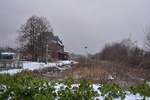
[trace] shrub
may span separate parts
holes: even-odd
[[[129,89],[130,92],[134,94],[135,94],[139,93],[142,97],[143,95],[145,99],[145,97],[150,97],[150,87],[146,82],[145,80],[142,84],[135,86],[131,86]]]
[[[56,83],[49,82],[45,80],[40,79],[33,76],[32,74],[28,73],[21,73],[13,76],[7,75],[0,75],[0,100],[8,100],[6,99],[13,100],[56,100],[54,99],[61,100],[93,100],[95,96],[98,96],[98,93],[93,91],[92,83],[86,80],[81,80],[78,85],[77,85],[74,84],[74,80],[70,78],[71,79],[67,79],[65,82],[61,82],[60,84],[64,83],[63,84],[61,88],[57,90],[58,89],[54,86],[57,86]],[[114,83],[109,83],[107,84],[103,84],[99,89],[101,92],[101,96],[103,96],[105,100],[111,100],[115,98],[119,98],[124,99],[126,94],[124,90],[116,84]],[[138,93],[145,97],[150,97],[150,86],[146,84],[146,82],[145,81],[142,85],[134,86],[135,87],[130,87],[129,91],[134,94]],[[76,86],[73,87],[72,83],[73,84]]]
[[[59,100],[92,100],[95,94],[94,90],[93,92],[92,84],[88,81],[84,80],[80,81],[80,85],[79,85],[78,89],[73,91],[72,87],[71,86],[72,81],[70,80],[68,80],[65,85],[67,85],[64,90],[62,87],[62,89],[58,91],[58,94]]]
[[[113,98],[117,98],[121,97],[121,99],[124,99],[125,98],[125,94],[126,94],[124,90],[120,87],[118,87],[120,86],[114,83],[108,83],[110,84],[106,84],[102,85],[101,89],[100,87],[101,95],[105,97],[103,98],[106,100],[112,100]]]
[[[49,100],[53,100],[56,96],[55,90],[53,86],[49,85],[49,83],[47,81],[38,79],[33,77],[30,73],[29,75],[27,74],[18,74],[13,76],[5,75],[1,75],[0,78],[0,83],[1,87],[4,86],[5,86],[5,90],[4,88],[0,88],[2,89],[2,92],[0,92],[0,100],[4,100],[10,98],[14,100],[18,100],[20,99],[27,100],[31,99],[29,100],[40,100],[41,97],[42,100],[46,100],[48,98]]]

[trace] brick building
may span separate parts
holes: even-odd
[[[37,60],[40,61],[45,61],[47,57],[48,59],[48,60],[52,61],[63,60],[68,60],[69,56],[69,55],[68,53],[64,51],[64,46],[62,42],[59,38],[60,37],[53,35],[55,34],[49,34],[48,39],[48,43],[45,49],[42,51],[44,55],[38,56]],[[30,51],[26,50],[21,53],[21,58],[25,60],[32,60],[32,55],[28,52]],[[41,48],[36,48],[39,49]]]
[[[62,42],[59,38],[58,36],[53,36],[55,35],[51,34],[48,39],[48,58],[49,58],[53,60],[67,60],[68,58],[69,57],[67,52],[64,52],[64,46]]]

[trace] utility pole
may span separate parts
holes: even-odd
[[[48,45],[49,47],[48,42],[48,38],[47,33],[45,33],[46,35],[46,56],[45,54],[46,58],[46,65],[48,62],[48,49],[49,51]]]
[[[48,62],[48,44],[46,44],[46,65]]]
[[[86,46],[84,47],[85,51],[85,64],[87,64],[88,54],[88,50],[87,52],[88,47]]]

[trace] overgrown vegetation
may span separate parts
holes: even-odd
[[[82,80],[78,83],[80,84],[75,84],[73,79],[68,79],[62,82],[50,82],[46,80],[41,79],[36,77],[30,73],[21,73],[13,76],[7,75],[0,75],[0,100],[7,100],[5,99],[14,100],[53,100],[57,98],[59,100],[92,100],[97,96],[102,96],[106,99],[104,100],[111,100],[114,98],[119,98],[124,99],[126,94],[125,90],[122,89],[119,85],[112,83],[103,84],[99,89],[101,91],[101,95],[96,91],[94,91],[92,84],[92,83],[86,80]],[[129,89],[131,93],[138,93],[145,97],[150,97],[150,85],[149,87],[146,83],[142,83],[144,84],[134,87],[132,87]]]
[[[108,84],[101,85],[103,86],[100,88],[102,95],[103,97],[104,95],[104,99],[107,100],[112,100],[114,98],[119,98],[119,96],[122,100],[123,99],[125,98],[125,94],[126,94],[124,90],[120,87],[118,87],[120,86],[114,83],[110,83]]]
[[[81,100],[85,99],[88,100],[92,99],[95,94],[95,92],[94,92],[91,84],[89,81],[83,80],[81,81],[79,87],[78,86],[76,90],[72,88],[76,88],[70,86],[74,83],[73,80],[69,79],[63,82],[60,82],[64,84],[60,89],[55,88],[56,85],[57,87],[57,84],[55,83],[33,77],[33,75],[28,73],[29,74],[18,74],[13,76],[7,75],[1,75],[0,78],[0,100],[4,100],[10,98],[8,99],[17,100],[21,99],[26,100],[53,100],[56,98],[59,100]],[[57,89],[57,93],[56,91]]]
[[[94,96],[98,95],[97,94],[97,93],[93,91],[93,89],[92,85],[89,81],[83,80],[79,82],[79,86],[72,86],[73,82],[73,80],[71,79],[69,79],[65,81],[65,86],[62,86],[60,90],[59,89],[58,94],[59,100],[92,100]]]
[[[8,99],[8,98],[13,100],[17,100],[22,99],[27,100],[31,99],[29,100],[47,100],[45,99],[49,98],[49,100],[53,100],[55,97],[56,96],[54,87],[45,80],[38,79],[33,77],[33,75],[28,73],[29,74],[18,74],[13,76],[5,75],[1,75],[0,78],[1,88],[0,95],[0,99],[3,100]]]
[[[129,88],[129,91],[135,94],[138,93],[142,96],[144,96],[144,99],[146,97],[150,97],[150,87],[146,82],[145,80],[143,83],[137,86],[133,86]]]
[[[144,50],[138,47],[136,40],[134,43],[132,40],[128,39],[124,39],[123,41],[110,44],[106,44],[102,51],[93,56],[93,58],[96,58],[97,56],[97,59],[102,60],[108,61],[121,63],[126,64],[129,66],[141,66],[141,64],[142,64],[144,60],[143,61],[145,54],[146,56],[147,52],[144,52]]]

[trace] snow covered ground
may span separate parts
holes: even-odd
[[[131,93],[128,91],[126,91],[126,94],[124,99],[123,100],[142,100],[142,99],[144,97],[140,96],[140,94],[135,94],[135,95]],[[99,95],[100,96],[94,97],[94,100],[104,100],[104,96],[101,96],[101,92],[100,89],[99,89],[101,85],[99,84],[93,84],[93,86],[92,86],[94,91],[96,91]],[[67,86],[61,83],[59,84],[56,83],[55,90],[56,92],[60,90],[60,88],[61,90],[63,86],[64,88],[67,87]],[[72,84],[71,86],[72,88],[75,87],[79,87],[79,84]],[[115,98],[112,100],[122,100],[121,98]],[[150,100],[150,97],[146,97],[146,100]]]
[[[142,95],[141,97],[140,94],[133,94],[128,91],[126,91],[126,94],[124,99],[123,100],[143,100],[143,99]],[[101,88],[100,89],[101,85],[99,84],[92,84],[93,90],[98,93],[99,96],[95,97],[92,98],[95,100],[104,100],[104,96],[101,96],[101,90],[100,92]],[[54,88],[56,93],[57,93],[61,90],[63,90],[68,86],[63,84],[64,83],[55,83]],[[75,87],[79,88],[78,87],[81,85],[79,84],[73,84],[71,85],[71,89],[73,89]],[[5,92],[7,88],[5,85],[1,85],[0,88],[4,90]],[[113,100],[122,100],[121,98],[113,98]],[[150,100],[150,97],[146,97],[144,100]],[[47,87],[48,85],[47,84],[43,84],[43,86]],[[39,89],[41,88],[40,86]],[[50,82],[49,84],[51,84]],[[57,100],[56,98],[55,100]]]
[[[46,64],[44,63],[34,62],[24,61],[23,64],[23,68],[21,69],[13,69],[6,71],[1,71],[0,74],[5,74],[3,73],[11,74],[11,75],[15,74],[24,70],[30,70],[34,71],[32,70],[42,69],[48,67],[55,67],[60,69],[61,70],[65,70],[65,68],[61,68],[61,66],[66,65],[76,64],[77,62],[66,60],[68,61],[59,61],[51,63]],[[126,95],[124,100],[141,100],[143,97],[138,94],[135,95],[131,93],[128,91],[126,91]],[[105,97],[101,96],[101,92],[99,88],[100,88],[101,85],[99,84],[93,84],[93,90],[97,92],[99,95],[100,96],[94,97],[94,100],[103,100],[104,98]],[[65,85],[61,83],[59,84],[57,83],[55,87],[56,93],[62,86],[66,87]],[[74,87],[79,87],[79,84],[73,84],[71,87],[73,88]],[[147,97],[146,100],[150,100],[150,97]],[[116,98],[118,99],[113,99],[116,100],[121,100],[121,98]],[[150,82],[147,83],[150,85]]]
[[[55,67],[61,70],[64,70],[68,68],[61,68],[61,66],[66,65],[76,64],[77,62],[69,60],[64,60],[66,61],[60,61],[48,63],[47,64],[43,63],[36,62],[24,61],[23,64],[23,68],[21,69],[13,69],[2,71],[0,71],[0,74],[8,74],[12,75],[20,72],[24,70],[32,70],[30,71],[41,69],[48,67]]]
[[[126,94],[124,100],[143,100],[141,99],[144,97],[140,96],[140,94],[133,95],[135,94],[133,94],[128,91],[126,91]],[[100,95],[101,95],[101,93],[99,89],[97,89],[101,86],[97,84],[93,84],[93,90],[95,91]],[[104,97],[103,96],[97,96],[99,97],[95,97],[94,100],[104,100]],[[114,98],[116,99],[112,99],[115,100],[123,100],[120,98]],[[146,97],[146,100],[150,100],[150,97]]]

